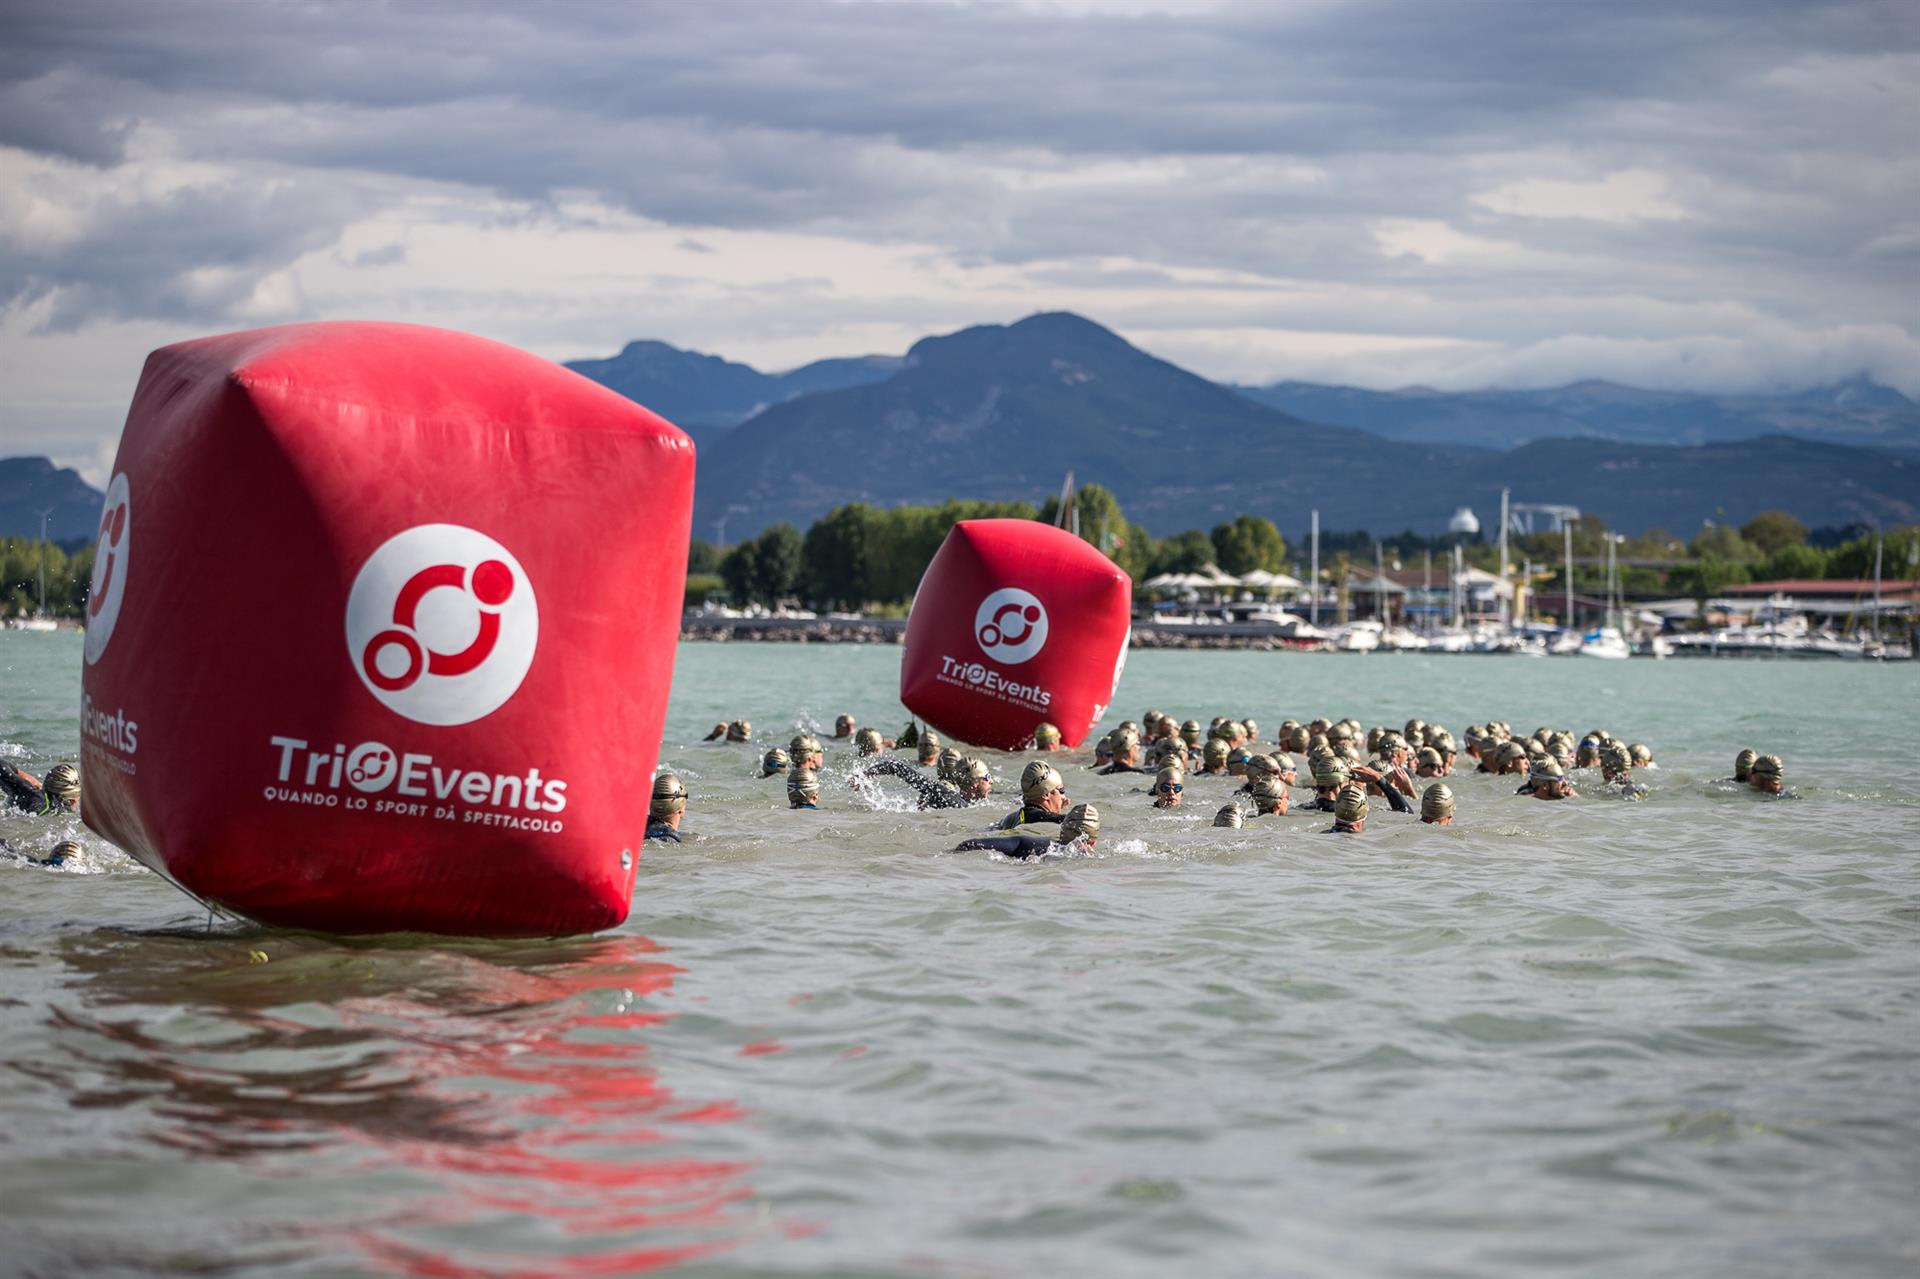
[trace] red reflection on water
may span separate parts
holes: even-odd
[[[623,1275],[672,1266],[737,1245],[754,1223],[738,1206],[751,1197],[749,1161],[669,1155],[675,1126],[731,1122],[743,1113],[731,1102],[686,1103],[661,1083],[649,1060],[651,1050],[642,1033],[667,1015],[639,1009],[602,1012],[608,991],[623,1004],[668,992],[679,969],[656,958],[659,948],[642,937],[602,938],[591,954],[554,972],[495,967],[480,991],[487,1003],[508,1011],[462,1021],[460,1034],[448,1034],[444,1018],[384,1006],[367,1012],[412,1046],[402,1062],[448,1102],[462,1105],[474,1133],[452,1141],[412,1133],[356,1135],[372,1148],[372,1165],[396,1165],[429,1176],[442,1191],[351,1237],[371,1262],[409,1274],[427,1276]],[[417,1242],[421,1230],[462,1243],[434,1249]]]

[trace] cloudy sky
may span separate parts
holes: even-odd
[[[1085,313],[1151,351],[1218,379],[1530,387],[1595,376],[1660,387],[1735,390],[1800,387],[1864,372],[1920,396],[1920,5],[1908,0],[1706,3],[1281,0],[1259,4],[1093,0],[1052,3],[476,3],[5,0],[0,5],[0,454],[49,453],[100,479],[145,352],[186,336],[297,320],[372,317],[461,327],[557,358],[607,355],[633,337],[653,337],[775,369],[827,355],[901,351],[918,336],[1057,308]]]

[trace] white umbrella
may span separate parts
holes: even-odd
[[[1241,576],[1240,584],[1247,587],[1268,588],[1275,585],[1275,575],[1263,569],[1257,568]]]
[[[1142,585],[1144,589],[1159,590],[1177,588],[1180,584],[1180,575],[1169,573],[1164,573],[1146,580]]]
[[[1201,567],[1200,573],[1205,576],[1208,586],[1230,587],[1242,585],[1241,579],[1226,573],[1215,564],[1208,562]]]

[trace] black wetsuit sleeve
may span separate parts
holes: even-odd
[[[918,770],[896,759],[881,757],[870,766],[871,771],[896,777],[904,781],[916,791],[923,805],[929,808],[952,808],[964,806],[966,802],[957,789],[936,779],[929,778]]]
[[[1099,775],[1110,775],[1122,773],[1147,774],[1153,770],[1117,763],[1113,763],[1104,768],[1099,770]]]
[[[1390,784],[1384,784],[1382,788],[1394,812],[1399,813],[1406,813],[1412,811],[1412,807],[1407,797],[1396,787]]]
[[[675,828],[663,822],[654,822],[650,821],[645,831],[645,839],[667,841],[676,843],[681,842],[681,836]]]
[[[991,850],[1016,859],[1027,859],[1045,854],[1054,842],[1037,836],[988,836],[974,838],[963,841],[956,846],[954,851],[968,851]]]
[[[30,812],[40,812],[46,803],[46,797],[43,790],[29,781],[10,763],[0,760],[0,790],[12,805]]]

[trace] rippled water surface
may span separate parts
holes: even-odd
[[[984,814],[872,811],[843,786],[847,752],[832,751],[823,812],[786,812],[779,782],[751,780],[748,749],[697,742],[717,718],[750,717],[765,745],[842,710],[896,728],[897,648],[684,645],[665,752],[694,795],[686,844],[646,853],[629,924],[597,938],[529,943],[316,937],[225,925],[94,838],[71,870],[0,861],[0,1272],[36,1274],[797,1275],[1910,1275],[1920,1270],[1920,789],[1913,772],[1920,666],[1147,652],[1130,661],[1114,715],[1253,713],[1269,732],[1290,714],[1608,728],[1657,751],[1647,803],[1520,801],[1505,782],[1463,777],[1459,825],[1440,831],[1379,811],[1359,838],[1322,837],[1323,818],[1229,833],[1205,824],[1228,786],[1194,778],[1191,809],[1156,814],[1120,780],[1067,769],[1073,798],[1099,802],[1106,817],[1098,856],[1037,866],[944,852]],[[0,634],[0,752],[39,769],[77,752],[78,636]],[[1778,803],[1713,785],[1745,744],[1782,753],[1797,799]],[[35,850],[72,831],[7,814],[0,836]],[[1004,793],[1021,760],[993,757]]]

